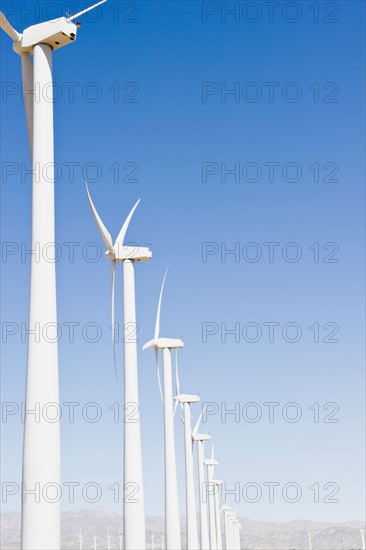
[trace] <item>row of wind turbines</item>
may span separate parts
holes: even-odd
[[[154,338],[143,347],[154,349],[157,367],[160,349],[163,357],[163,387],[161,391],[164,404],[166,545],[167,550],[180,550],[181,542],[175,450],[174,417],[177,407],[181,407],[184,421],[186,486],[187,546],[190,550],[200,549],[221,550],[222,540],[220,513],[224,514],[226,548],[236,549],[240,547],[239,535],[240,525],[234,513],[226,506],[221,508],[216,490],[222,482],[214,479],[214,468],[218,463],[212,452],[211,459],[205,459],[203,445],[211,436],[198,433],[200,418],[193,431],[191,425],[191,405],[199,401],[198,396],[181,393],[178,380],[177,395],[173,396],[171,352],[183,347],[182,340],[160,337],[160,313],[164,282],[160,293]],[[54,137],[52,85],[52,70],[53,52],[75,41],[80,23],[72,21],[107,2],[104,0],[72,16],[64,17],[30,26],[19,34],[0,11],[0,25],[13,41],[13,50],[21,56],[22,82],[32,168],[32,249],[55,242],[54,167]],[[22,471],[22,503],[21,546],[23,550],[56,550],[60,548],[60,505],[43,497],[38,501],[26,493],[36,486],[43,487],[50,483],[60,486],[61,445],[59,422],[51,423],[44,419],[36,419],[34,415],[26,415],[24,426],[24,437]],[[124,402],[139,405],[137,345],[127,339],[129,327],[136,326],[135,288],[134,269],[135,263],[151,260],[152,254],[148,247],[125,246],[124,241],[129,224],[139,201],[132,208],[114,244],[95,207],[87,188],[88,199],[96,222],[106,247],[106,256],[111,261],[112,277],[112,328],[114,324],[114,292],[116,263],[123,263],[124,367]],[[139,486],[138,503],[124,497],[123,522],[124,550],[142,550],[146,548],[145,535],[145,515],[140,426],[139,417],[137,423],[124,423],[124,489],[127,495],[130,482]],[[38,341],[30,339],[28,345],[26,388],[26,411],[34,410],[36,402],[42,407],[50,402],[60,404],[58,374],[58,344],[42,338]],[[45,258],[37,259],[32,254],[30,294],[29,327],[53,323],[57,326],[55,263]],[[198,538],[194,476],[193,442],[197,443],[198,459],[200,518],[200,544]],[[203,488],[206,482],[213,488],[209,495],[209,515],[207,511]],[[115,338],[112,332],[113,352]],[[47,88],[47,95],[41,92]]]

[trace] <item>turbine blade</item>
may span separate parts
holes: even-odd
[[[199,417],[193,431],[193,434],[197,434],[198,433],[198,429],[200,425],[203,415],[206,409],[206,404],[203,408]]]
[[[0,26],[8,35],[14,42],[18,42],[21,39],[22,35],[15,30],[9,22],[3,13],[3,12],[0,11]]]
[[[112,260],[111,264],[112,272],[112,283],[111,310],[112,332],[112,346],[113,352],[114,366],[116,378],[118,381],[118,375],[116,359],[115,344],[115,274],[116,262]]]
[[[30,58],[30,54],[26,53],[22,53],[21,56],[22,76],[23,94],[25,105],[27,126],[28,134],[28,138],[30,149],[30,154],[32,159],[33,149],[33,105],[34,93],[30,93],[33,89],[33,66],[32,62]]]
[[[68,18],[69,21],[72,21],[78,17],[82,16],[83,15],[89,11],[93,9],[94,9],[107,1],[108,0],[101,0],[101,1],[87,8]]]
[[[132,217],[140,201],[140,199],[139,198],[131,210],[124,223],[118,235],[114,245],[115,248],[118,252],[118,247],[123,247],[125,236]]]
[[[162,389],[160,376],[159,361],[159,352],[158,348],[154,348],[155,356],[156,368],[157,372],[157,376],[160,394],[163,403],[164,405],[164,398]]]
[[[177,395],[180,395],[180,385],[179,378],[178,359],[178,351],[176,348],[176,362],[175,366],[176,376],[176,391]],[[174,409],[173,416],[175,416],[179,403],[179,402],[180,401],[176,400]],[[183,406],[180,402],[181,408],[183,411]],[[184,421],[182,417],[181,417],[183,422],[184,424]]]
[[[112,247],[113,247],[112,239],[110,234],[103,223],[94,205],[89,192],[87,182],[85,182],[86,184],[86,189],[89,202],[93,215],[97,225],[99,231],[106,246],[108,250]]]
[[[214,445],[212,445],[211,460],[214,460]]]
[[[166,278],[168,270],[168,268],[167,268],[164,276],[160,292],[158,306],[157,310],[157,314],[155,328],[154,339],[158,341],[160,329],[160,321],[161,307],[163,292]]]

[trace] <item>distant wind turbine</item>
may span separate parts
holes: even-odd
[[[216,525],[215,502],[215,496],[213,491],[214,487],[214,467],[220,463],[214,458],[214,446],[212,446],[212,450],[211,459],[206,459],[205,464],[207,467],[207,479],[209,490],[208,496],[209,506],[209,511],[210,543],[210,550],[217,550],[217,534]]]
[[[190,404],[199,402],[200,398],[196,395],[180,394],[180,390],[178,386],[177,390],[178,394],[175,398],[183,407],[184,428],[185,450],[186,489],[186,506],[187,528],[187,547],[190,550],[198,550],[199,546],[198,539],[194,483],[193,450],[191,419]]]
[[[193,440],[197,442],[198,475],[199,489],[200,524],[200,546],[201,550],[209,550],[210,548],[208,526],[208,521],[205,489],[206,489],[205,479],[204,450],[204,442],[210,440],[211,436],[207,434],[198,433],[198,431],[203,414],[204,414],[205,409],[204,407],[193,430],[192,436]]]
[[[78,26],[72,22],[75,17],[68,18],[62,17],[30,26],[20,33],[14,29],[1,11],[0,26],[13,41],[13,49],[21,58],[23,87],[27,126],[32,166],[32,251],[37,247],[41,250],[55,241],[54,198],[54,110],[52,63],[53,51],[72,43],[76,38]],[[25,491],[38,486],[42,488],[51,483],[57,487],[61,487],[60,470],[60,422],[50,422],[45,418],[27,414],[25,418],[22,471],[22,486]],[[58,357],[57,337],[47,338],[42,336],[39,340],[30,337],[28,341],[28,348],[25,403],[27,411],[35,410],[36,403],[41,409],[51,403],[59,406]],[[46,498],[41,489],[39,502],[34,498],[22,498],[21,549],[40,549],[55,550],[60,548],[60,504]],[[42,254],[38,257],[32,253],[30,292],[29,327],[57,327],[55,262]],[[87,9],[93,9],[107,0],[103,1]]]
[[[225,549],[228,550],[230,549],[230,541],[229,524],[228,515],[231,509],[229,505],[224,504],[221,506],[221,510],[222,510],[224,514],[224,518],[225,538]]]
[[[218,488],[217,489],[214,496],[215,498],[215,509],[216,531],[216,536],[217,550],[222,550],[222,541],[221,522],[220,509],[220,505],[219,486],[224,482],[221,480],[213,480],[214,485]]]
[[[95,535],[93,538],[93,546],[94,550],[97,550],[97,538]]]
[[[124,422],[124,500],[124,536],[125,550],[141,550],[146,549],[144,500],[139,403],[137,358],[136,321],[134,263],[146,261],[152,258],[151,251],[146,247],[125,246],[124,242],[126,233],[133,214],[140,201],[137,201],[127,217],[114,244],[110,234],[103,223],[93,203],[87,186],[86,188],[90,206],[98,228],[107,249],[106,254],[112,265],[112,340],[114,345],[114,296],[115,266],[116,262],[123,262],[123,291],[124,327],[123,331],[124,339],[124,404],[133,404],[135,409],[133,422]],[[136,499],[130,499],[131,488],[137,488]],[[131,338],[131,327],[134,332]]]
[[[153,348],[155,352],[156,365],[160,391],[163,402],[164,410],[165,461],[165,526],[166,544],[167,550],[180,550],[181,546],[180,520],[175,447],[174,424],[173,397],[171,355],[171,349],[177,350],[183,347],[183,341],[179,339],[165,338],[159,338],[160,328],[160,319],[162,298],[167,272],[166,270],[163,280],[159,297],[154,335],[154,339],[149,341],[143,346],[143,350]],[[162,349],[163,361],[163,392],[161,388],[159,370],[159,349]]]
[[[83,550],[83,538],[81,529],[80,527],[79,534],[79,550]]]
[[[109,529],[108,528],[107,539],[107,550],[111,550],[111,538]]]

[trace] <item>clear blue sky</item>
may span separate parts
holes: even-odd
[[[88,176],[93,200],[114,238],[136,198],[142,197],[127,238],[141,245],[151,244],[153,261],[136,267],[139,350],[152,337],[159,289],[165,268],[170,265],[162,311],[162,336],[183,337],[186,345],[180,356],[181,385],[185,392],[198,392],[203,401],[243,410],[251,402],[258,403],[264,416],[256,423],[212,413],[204,427],[212,434],[219,463],[216,475],[230,486],[259,483],[264,493],[256,504],[242,497],[236,506],[237,513],[256,519],[280,521],[301,518],[324,520],[360,519],[363,515],[364,309],[364,2],[315,3],[320,13],[310,9],[310,2],[297,2],[298,11],[284,11],[285,2],[275,9],[272,22],[266,3],[256,2],[256,14],[242,2],[236,15],[225,14],[225,2],[115,2],[111,0],[96,15],[83,18],[76,43],[54,53],[54,75],[58,96],[55,106],[55,160],[60,178],[56,185],[56,233],[63,256],[57,264],[58,314],[63,333],[59,346],[61,402],[80,402],[74,424],[62,419],[63,481],[99,482],[104,492],[99,505],[120,512],[108,487],[122,478],[122,423],[114,423],[109,406],[123,398],[122,382],[115,383],[110,338],[110,269],[104,257],[94,263],[85,260],[88,242],[102,244],[87,202],[83,177]],[[2,119],[2,240],[31,248],[31,179],[21,172],[30,166],[24,111],[19,92],[20,63],[7,36],[1,34]],[[151,352],[139,353],[140,395],[147,514],[163,514],[163,453],[162,410]],[[2,263],[2,323],[28,321],[29,256],[24,264],[19,251]],[[2,400],[19,403],[24,399],[26,346],[18,334],[8,338],[2,353]],[[3,8],[18,31],[38,21],[62,15],[70,2],[3,2]],[[23,425],[18,414],[3,424],[3,480],[20,481]],[[94,425],[82,420],[80,410],[89,401],[101,404],[103,419]],[[295,481],[303,491],[298,503],[286,503],[280,494],[284,484]],[[102,327],[102,338],[95,344],[83,340],[80,329],[92,321]],[[183,432],[177,419],[177,450],[183,515]],[[283,326],[290,322],[299,324],[303,334],[297,343],[288,343],[282,336]],[[296,424],[284,420],[281,411],[288,402],[297,402],[303,416]],[[221,323],[249,331],[246,338],[222,337]],[[117,270],[116,319],[122,321],[121,272]],[[274,503],[269,503],[265,482],[281,483]],[[327,482],[339,485],[338,503],[322,503],[332,488]],[[326,403],[337,403],[336,424],[321,421],[334,408],[322,409]],[[219,331],[202,342],[202,326],[211,322]],[[202,261],[202,248],[206,242],[217,243],[214,254]],[[265,402],[278,402],[274,423],[270,423]],[[66,322],[77,322],[74,344],[67,339]],[[221,162],[229,169],[240,166],[239,182],[222,171]],[[268,339],[268,322],[278,322],[273,344]],[[337,343],[323,343],[334,327],[338,324]],[[298,262],[287,261],[296,251],[288,243],[295,242],[302,255]],[[268,242],[276,242],[274,262],[268,261]],[[248,342],[258,324],[263,332],[258,342]],[[314,422],[314,411],[309,409],[316,401],[320,407],[320,422]],[[71,263],[66,243],[79,243]],[[319,483],[321,503],[314,503],[313,483]],[[219,254],[239,246],[241,258]],[[256,249],[247,243],[254,243],[263,256],[256,262],[250,262]],[[64,509],[86,505],[79,496],[73,506],[65,500]],[[314,343],[314,324],[320,325],[320,343]],[[14,496],[5,507],[17,509],[19,500]],[[118,345],[119,370],[122,375],[122,344]],[[268,163],[274,163],[274,179],[270,181]],[[42,10],[34,16],[28,11],[37,4]],[[240,95],[220,95],[236,88]],[[76,12],[88,4],[74,2]],[[318,242],[320,262],[313,260]],[[217,172],[203,179],[203,170]],[[95,172],[91,163],[98,163],[99,176]],[[3,172],[16,167],[16,175]]]

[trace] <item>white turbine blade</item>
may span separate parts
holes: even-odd
[[[115,271],[116,265],[115,261],[111,261],[112,275],[112,281],[111,304],[111,310],[112,332],[112,347],[113,351],[114,367],[117,381],[118,379],[118,374],[116,361],[115,344]]]
[[[212,445],[212,447],[211,460],[214,460],[214,445]]]
[[[180,395],[180,385],[179,378],[178,359],[178,351],[176,348],[176,363],[175,367],[176,375],[176,394],[179,395]],[[176,400],[174,409],[173,416],[175,416],[179,403],[179,402],[180,401]],[[181,409],[183,409],[183,405],[181,403]],[[182,420],[184,424],[184,421],[182,417],[181,417]]]
[[[206,404],[203,408],[199,417],[193,431],[193,434],[197,434],[198,433],[198,429],[200,425],[203,415],[206,409]]]
[[[160,395],[163,403],[164,403],[164,398],[162,389],[160,376],[159,361],[159,352],[158,348],[154,348],[156,365],[157,375],[158,382]]]
[[[168,268],[167,268],[164,276],[160,292],[158,305],[156,321],[155,328],[154,339],[157,341],[159,337],[160,327],[160,321],[161,307],[163,292],[166,278],[168,270]]]
[[[124,243],[125,236],[130,222],[133,215],[140,201],[140,199],[139,198],[131,210],[124,223],[118,235],[114,246],[117,251],[118,251],[118,247],[122,247]]]
[[[90,206],[95,220],[100,233],[105,244],[108,250],[112,247],[113,247],[112,239],[110,234],[104,225],[94,205],[89,192],[87,182],[85,182],[86,184],[86,189]]]
[[[22,74],[23,94],[25,105],[27,126],[28,134],[28,138],[30,149],[30,154],[32,159],[33,149],[33,107],[34,93],[31,93],[34,85],[33,80],[33,66],[32,62],[30,58],[30,54],[26,53],[22,53],[21,56]]]
[[[14,42],[18,42],[21,39],[22,35],[15,30],[6,18],[4,14],[0,10],[0,26],[8,35]]]
[[[69,21],[72,21],[78,17],[82,16],[83,15],[89,11],[93,9],[94,9],[107,1],[108,0],[101,0],[101,1],[87,8],[68,18]]]

